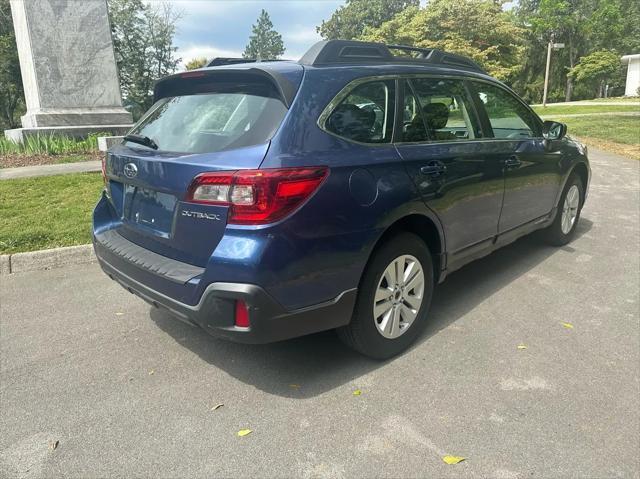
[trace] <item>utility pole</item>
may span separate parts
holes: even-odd
[[[554,37],[552,35],[548,43],[545,74],[544,84],[543,97],[543,107],[546,107],[548,90],[549,77],[550,67],[550,60]]]
[[[565,47],[565,43],[554,43],[555,35],[552,33],[548,45],[546,63],[545,78],[544,82],[543,99],[543,107],[546,107],[547,100],[549,79],[550,67],[550,62],[552,49],[561,49]]]

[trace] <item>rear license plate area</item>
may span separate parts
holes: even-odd
[[[124,218],[127,223],[154,231],[162,236],[167,237],[171,236],[175,208],[177,200],[173,195],[130,185],[125,185],[124,196]]]

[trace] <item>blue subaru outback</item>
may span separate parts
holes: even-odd
[[[104,164],[105,189],[93,216],[93,243],[104,272],[129,291],[220,338],[249,343],[272,342],[333,328],[355,350],[377,359],[393,356],[409,346],[425,326],[435,285],[459,267],[535,230],[556,246],[572,240],[588,190],[590,171],[585,147],[566,136],[565,124],[542,121],[521,99],[467,58],[436,50],[349,41],[330,41],[317,43],[297,62],[230,63],[172,75],[156,83],[154,104],[120,144],[108,151]]]

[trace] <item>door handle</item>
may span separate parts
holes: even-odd
[[[439,161],[433,161],[426,165],[421,167],[420,171],[423,175],[434,176],[440,176],[445,174],[447,169],[445,164]]]
[[[504,165],[506,169],[514,169],[519,167],[523,164],[522,163],[516,156],[512,156],[505,160],[505,161]]]

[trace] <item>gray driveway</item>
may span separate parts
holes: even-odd
[[[413,349],[392,361],[375,363],[345,349],[331,332],[266,346],[247,346],[218,341],[151,308],[107,279],[95,265],[1,276],[0,295],[0,477],[103,477],[108,476],[197,477],[639,477],[640,462],[640,292],[640,163],[592,152],[594,179],[576,241],[560,250],[541,245],[534,237],[524,239],[455,273],[437,290],[429,329]],[[467,457],[467,461],[448,466],[440,458],[447,454]],[[244,428],[254,431],[244,438],[236,435]]]

